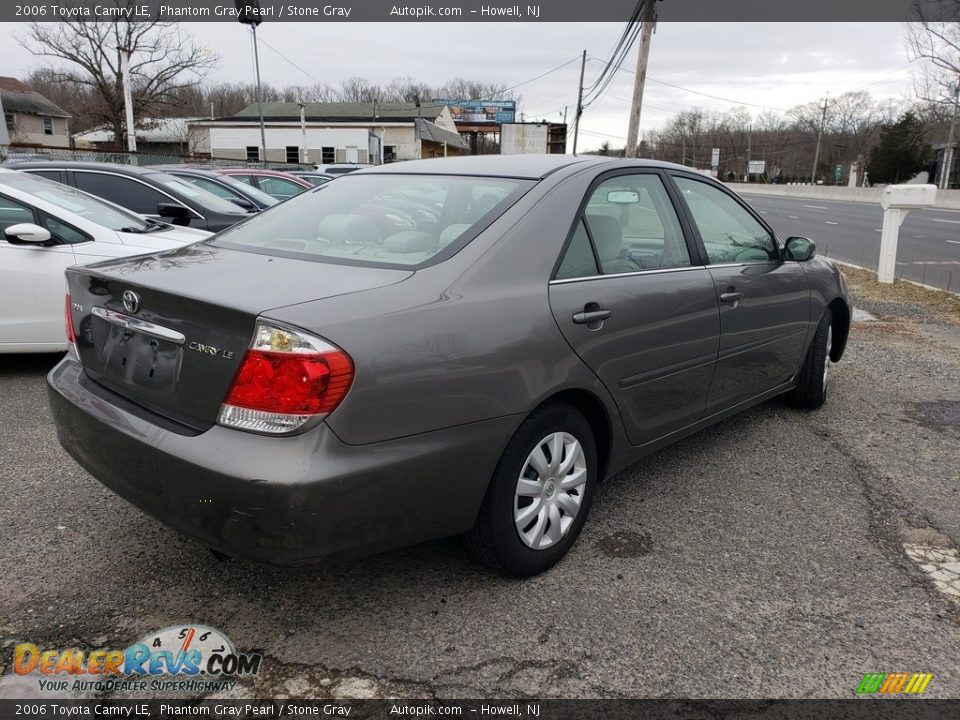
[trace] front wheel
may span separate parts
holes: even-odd
[[[589,513],[597,469],[595,442],[589,424],[583,416],[568,404],[558,402],[545,405],[535,411],[522,423],[508,444],[494,473],[477,521],[468,538],[469,545],[478,559],[511,575],[525,577],[539,574],[556,564],[574,544]]]
[[[832,312],[828,309],[821,319],[800,371],[797,385],[788,395],[788,400],[795,406],[802,409],[812,410],[821,407],[825,401],[829,376],[830,354],[832,347]]]

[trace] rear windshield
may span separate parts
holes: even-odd
[[[458,251],[511,206],[533,185],[535,181],[507,178],[386,174],[351,174],[297,196],[220,234],[210,242],[215,245],[273,255],[351,264],[393,267],[415,267],[444,259]]]

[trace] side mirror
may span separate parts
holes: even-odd
[[[4,232],[6,240],[12,244],[45,244],[51,240],[51,233],[46,229],[31,223],[19,223],[7,227]]]
[[[234,198],[229,198],[231,202],[243,209],[249,212],[253,212],[258,210],[258,207],[251,201],[244,198],[238,197],[232,197]]]
[[[785,249],[785,259],[789,260],[802,262],[807,261],[814,257],[816,253],[816,246],[814,241],[810,239],[802,237],[795,236],[787,239]]]
[[[178,225],[188,225],[190,220],[190,212],[188,208],[182,205],[174,203],[161,203],[157,205],[157,214],[161,217],[170,219],[173,224]]]

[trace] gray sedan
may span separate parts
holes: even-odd
[[[544,571],[565,556],[585,524],[598,482],[670,442],[780,394],[802,409],[818,409],[826,397],[829,364],[841,359],[849,330],[850,305],[842,275],[804,238],[780,239],[746,203],[719,183],[678,165],[566,156],[488,156],[403,163],[357,171],[303,194],[210,239],[186,248],[68,270],[67,319],[73,349],[49,375],[50,399],[61,443],[75,459],[106,486],[162,521],[219,552],[282,565],[351,557],[445,536],[465,534],[478,557],[512,575],[527,576]]]

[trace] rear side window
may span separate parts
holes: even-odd
[[[777,248],[773,238],[766,228],[732,197],[725,192],[705,182],[677,176],[675,180],[698,228],[711,264],[770,261],[778,258]]]
[[[582,219],[577,223],[577,227],[565,254],[560,267],[556,275],[557,279],[563,279],[594,276],[598,274],[596,260]]]
[[[74,182],[78,188],[140,214],[151,215],[157,215],[157,204],[173,202],[170,198],[148,186],[129,178],[116,175],[74,170]]]
[[[295,197],[266,213],[222,233],[212,241],[215,245],[269,254],[352,264],[392,267],[418,267],[452,255],[509,208],[533,185],[534,181],[508,178],[385,174],[364,174],[347,176]]]
[[[286,199],[303,192],[305,188],[294,182],[281,178],[266,176],[260,176],[258,180],[260,189],[277,199],[281,200]]]

